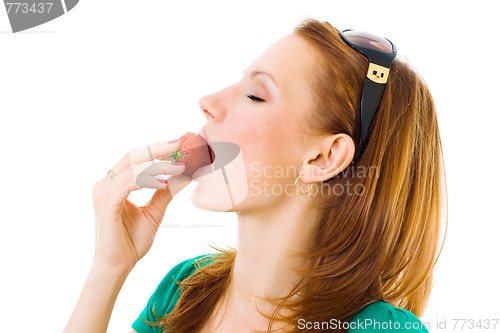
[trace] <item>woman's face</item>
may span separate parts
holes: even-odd
[[[300,37],[292,34],[281,39],[272,45],[260,56],[249,65],[240,81],[218,92],[202,97],[199,103],[202,111],[207,119],[207,123],[200,132],[214,148],[216,157],[215,166],[219,158],[226,159],[224,167],[218,166],[212,167],[212,171],[194,179],[199,183],[192,193],[192,201],[199,208],[216,211],[241,211],[251,209],[261,209],[296,195],[294,183],[304,159],[303,155],[306,139],[306,135],[300,124],[312,110],[312,101],[307,73],[314,65],[313,51],[310,45]],[[235,146],[239,153],[235,159]]]

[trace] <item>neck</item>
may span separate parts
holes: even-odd
[[[228,312],[234,312],[235,307],[240,315],[246,316],[251,313],[255,313],[256,304],[261,310],[273,310],[267,302],[260,300],[260,297],[282,297],[287,295],[301,278],[292,268],[304,267],[304,258],[290,256],[296,252],[307,249],[312,238],[313,231],[318,218],[311,213],[310,201],[303,197],[295,197],[298,199],[281,205],[273,205],[270,209],[248,212],[238,212],[239,221],[237,254],[228,291]]]

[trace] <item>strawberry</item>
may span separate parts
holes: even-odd
[[[185,170],[182,174],[192,177],[192,174],[198,169],[214,162],[215,156],[213,150],[203,138],[197,134],[190,132],[188,132],[180,137],[180,149],[170,155],[172,163],[181,162],[185,162]]]

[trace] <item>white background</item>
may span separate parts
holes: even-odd
[[[92,186],[128,151],[157,141],[174,139],[187,131],[198,131],[206,120],[198,108],[198,98],[238,81],[248,64],[276,40],[292,32],[294,26],[307,16],[328,21],[339,29],[350,28],[372,32],[389,38],[398,46],[398,57],[406,60],[425,78],[435,99],[444,149],[449,195],[449,225],[447,242],[438,267],[435,287],[427,310],[422,320],[430,323],[430,332],[453,331],[453,318],[500,318],[498,277],[499,233],[500,229],[498,163],[500,121],[499,110],[499,26],[495,1],[462,2],[458,1],[302,1],[130,1],[122,0],[90,1],[82,0],[73,10],[56,20],[24,32],[12,34],[5,11],[0,8],[0,90],[1,198],[0,252],[1,256],[0,311],[2,331],[58,332],[63,329],[78,298],[92,260],[94,247],[94,220],[91,193]],[[236,215],[207,212],[193,207],[190,200],[192,184],[175,198],[168,210],[152,249],[130,274],[117,300],[108,332],[127,332],[161,279],[176,263],[200,254],[214,252],[207,244],[236,246]],[[154,190],[144,189],[129,196],[137,205],[146,203]],[[436,320],[447,320],[447,330],[436,328]],[[205,228],[189,228],[190,223],[213,225]],[[494,331],[466,328],[462,331]]]

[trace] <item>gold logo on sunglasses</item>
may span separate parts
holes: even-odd
[[[390,69],[370,62],[367,74],[367,78],[368,78],[374,82],[384,84],[387,82],[389,71]]]

